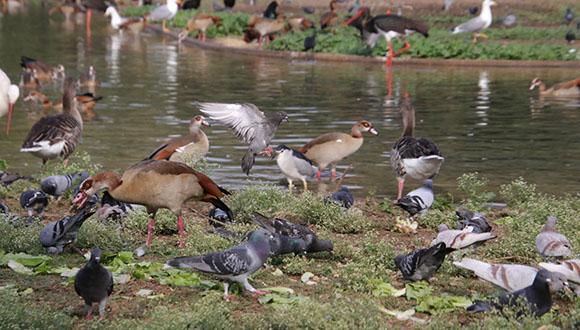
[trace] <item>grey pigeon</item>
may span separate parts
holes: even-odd
[[[305,192],[307,189],[307,183],[306,178],[314,176],[317,170],[314,166],[311,160],[307,158],[304,154],[285,145],[279,145],[272,150],[277,154],[276,161],[278,166],[288,181],[289,190],[292,190],[294,180],[301,180],[303,183]]]
[[[459,209],[455,212],[458,219],[457,229],[461,230],[469,226],[473,227],[473,232],[478,233],[491,232],[491,228],[492,229],[487,220],[481,213],[471,211],[466,209]]]
[[[13,174],[1,171],[0,172],[0,183],[4,186],[8,186],[15,182],[19,180],[30,180],[31,178],[32,177],[25,176],[21,176],[17,174]]]
[[[551,309],[552,303],[551,294],[556,292],[568,285],[565,277],[561,274],[542,269],[536,275],[532,284],[526,288],[510,293],[503,294],[496,299],[491,301],[477,301],[466,309],[470,312],[485,312],[495,308],[500,310],[507,306],[516,306],[520,300],[525,304],[527,311],[539,317],[546,313]],[[517,314],[519,316],[525,313],[523,311],[518,311]]]
[[[329,252],[333,250],[333,243],[329,240],[322,240],[309,228],[300,224],[296,224],[284,219],[276,218],[271,220],[260,213],[254,212],[251,217],[254,222],[274,234],[275,238],[278,243],[274,252],[275,255],[279,255],[291,253],[300,254],[320,252],[325,251]]]
[[[402,273],[405,280],[413,281],[428,280],[440,267],[444,261],[446,256],[451,251],[446,248],[446,244],[442,242],[428,248],[416,250],[404,255],[397,255],[394,259],[396,265]]]
[[[568,44],[572,44],[573,43],[576,41],[576,35],[573,31],[569,30],[566,34],[565,36],[565,40],[566,40]]]
[[[274,238],[270,232],[264,229],[258,229],[250,234],[248,241],[224,251],[209,253],[201,256],[185,257],[180,257],[169,260],[166,264],[172,267],[193,269],[203,273],[211,275],[224,280],[224,298],[229,301],[229,286],[230,282],[237,282],[243,285],[244,289],[256,295],[265,294],[266,291],[256,290],[248,281],[248,277],[262,267],[270,255]]]
[[[438,234],[436,238],[432,241],[432,245],[439,244],[437,243],[443,242],[446,244],[447,248],[455,250],[465,248],[474,244],[485,241],[496,237],[491,233],[477,233],[473,232],[474,228],[472,227],[467,227],[462,230],[453,230],[449,229],[447,225],[442,224],[438,226]]]
[[[353,206],[354,202],[354,197],[347,187],[346,186],[342,186],[340,190],[333,193],[330,196],[325,199],[326,202],[333,202],[341,206],[346,209],[348,209]]]
[[[508,12],[508,14],[503,20],[503,22],[502,22],[505,27],[512,27],[516,25],[517,21],[517,16],[511,12]]]
[[[567,24],[569,24],[573,21],[574,17],[574,13],[573,13],[571,8],[567,8],[564,15],[564,19]]]
[[[104,220],[108,219],[115,220],[119,220],[132,213],[137,211],[140,209],[146,210],[143,206],[139,205],[121,202],[115,199],[105,190],[101,199],[101,205],[96,212],[99,219]]]
[[[310,6],[303,6],[302,8],[303,12],[307,13],[308,14],[314,14],[316,10],[314,7]]]
[[[93,302],[99,304],[99,317],[103,320],[107,299],[111,294],[113,290],[113,277],[110,271],[100,264],[101,250],[98,248],[92,248],[90,259],[85,266],[80,269],[76,275],[74,285],[76,293],[84,299],[85,303],[84,310],[85,308],[86,319],[92,319]]]
[[[580,296],[580,259],[572,259],[570,260],[563,261],[559,264],[549,263],[540,263],[539,266],[552,272],[557,272],[565,276],[570,283],[569,284],[576,294],[576,295]]]
[[[196,103],[201,111],[212,119],[232,129],[238,138],[250,146],[242,159],[242,171],[248,175],[255,162],[255,156],[258,154],[272,154],[272,149],[269,145],[275,133],[282,121],[288,121],[288,117],[286,113],[282,111],[273,113],[266,116],[258,107],[252,104],[200,103]]]
[[[424,182],[423,186],[410,192],[406,195],[399,199],[395,204],[403,209],[408,212],[410,216],[414,216],[417,214],[426,212],[432,205],[434,201],[434,195],[433,190],[432,181],[433,180],[429,179]]]
[[[500,287],[509,292],[517,291],[530,286],[533,282],[538,270],[532,266],[513,264],[492,264],[469,258],[464,258],[460,261],[452,262],[455,266],[472,271],[474,272],[476,276],[484,280]]]
[[[222,227],[224,223],[230,222],[233,220],[232,219],[228,213],[220,208],[214,207],[214,208],[210,210],[209,214],[208,214],[210,218],[210,224],[214,227]],[[216,220],[218,221],[213,221]]]
[[[20,203],[21,207],[27,211],[29,217],[36,215],[42,216],[43,213],[48,204],[48,199],[47,195],[43,192],[38,190],[27,190],[20,195]]]
[[[539,234],[536,237],[536,247],[538,252],[544,257],[566,257],[572,255],[571,244],[565,236],[557,232],[555,228],[557,217],[549,216],[546,223]]]
[[[98,201],[98,197],[93,197],[75,214],[71,216],[66,216],[60,220],[48,223],[40,233],[40,242],[49,254],[58,254],[63,252],[65,246],[76,242],[78,231],[84,221],[96,212],[96,205]]]
[[[88,176],[88,172],[83,172],[81,173],[70,174],[62,175],[57,175],[51,176],[44,178],[41,182],[41,190],[46,193],[53,196],[58,198],[71,188],[75,182],[79,183],[85,180]]]

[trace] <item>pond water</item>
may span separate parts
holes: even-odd
[[[219,102],[252,102],[265,111],[283,110],[289,113],[290,121],[281,125],[273,142],[299,146],[321,133],[336,131],[348,132],[354,121],[364,118],[372,122],[379,131],[379,136],[366,138],[363,148],[340,164],[339,172],[353,164],[344,183],[358,191],[359,196],[371,191],[381,196],[394,196],[396,182],[389,164],[390,145],[401,135],[401,123],[398,111],[399,96],[402,90],[408,90],[413,98],[417,116],[416,135],[432,138],[439,146],[446,159],[436,183],[438,192],[454,190],[457,177],[464,173],[477,171],[489,179],[492,186],[497,186],[521,176],[538,186],[541,191],[559,194],[578,192],[580,163],[580,100],[540,100],[536,92],[527,91],[530,81],[538,75],[550,83],[576,78],[577,72],[567,69],[454,68],[431,66],[395,66],[392,78],[392,96],[388,96],[386,71],[380,64],[336,63],[279,60],[201,50],[179,46],[174,39],[147,32],[139,36],[111,31],[103,17],[95,15],[92,38],[86,39],[83,20],[67,22],[61,17],[48,18],[47,9],[37,5],[24,12],[0,18],[0,65],[15,82],[20,78],[19,57],[23,55],[41,59],[49,64],[65,64],[68,74],[77,75],[90,65],[94,65],[101,85],[96,93],[105,97],[96,108],[97,118],[85,124],[82,144],[77,149],[87,152],[107,169],[123,169],[142,159],[165,139],[186,133],[188,120],[199,112],[191,103],[196,100]],[[259,183],[286,184],[274,161],[259,159],[249,178],[240,171],[240,160],[246,148],[225,128],[216,124],[205,130],[211,142],[209,161],[220,165],[210,174],[215,181],[231,189]],[[23,91],[17,106],[11,135],[0,135],[0,158],[8,161],[12,171],[31,173],[40,169],[40,159],[18,152],[23,140],[39,112],[38,108],[21,100],[28,93]],[[313,189],[333,189],[326,177],[321,184],[312,184]],[[55,99],[60,95],[54,86],[42,89]],[[409,182],[406,191],[419,183]]]

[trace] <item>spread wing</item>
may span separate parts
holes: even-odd
[[[197,103],[199,110],[212,119],[232,129],[237,137],[244,142],[249,144],[258,136],[264,136],[264,129],[269,123],[269,121],[258,107],[253,104],[236,104],[214,103]]]

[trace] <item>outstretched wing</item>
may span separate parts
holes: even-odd
[[[237,137],[244,142],[249,144],[259,135],[263,136],[263,131],[264,124],[268,124],[268,120],[260,109],[253,104],[237,104],[215,103],[203,103],[199,102],[197,104],[201,112],[202,112],[214,120],[232,129]]]

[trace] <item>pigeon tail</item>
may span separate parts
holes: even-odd
[[[177,268],[196,268],[200,265],[203,264],[202,258],[198,256],[193,256],[195,257],[178,257],[167,261],[167,265]]]
[[[229,220],[232,221],[234,218],[233,212],[231,210],[224,202],[219,199],[213,197],[210,201],[211,204],[215,206],[215,207],[224,211],[227,215]],[[215,222],[210,222],[215,226],[220,226],[222,225]]]
[[[315,252],[322,252],[326,251],[329,252],[333,251],[333,242],[330,240],[321,240],[315,239],[314,241],[308,249],[307,253],[308,252],[314,253]]]
[[[473,313],[486,312],[491,310],[493,308],[492,307],[491,303],[484,301],[475,301],[475,303],[468,307],[467,306],[467,311]]]

